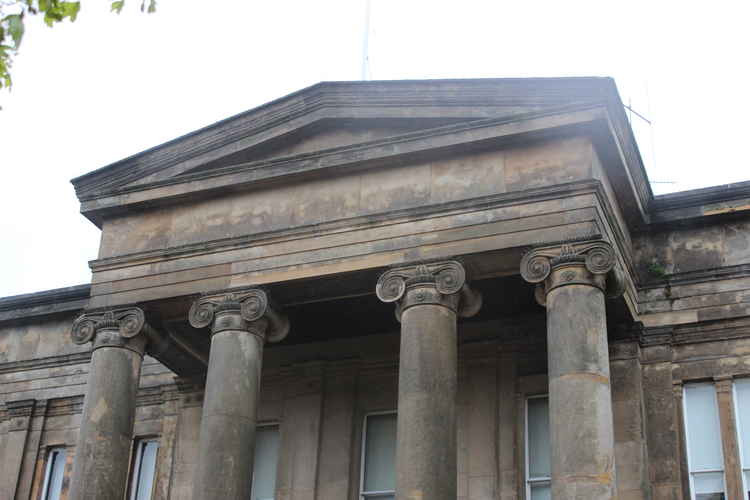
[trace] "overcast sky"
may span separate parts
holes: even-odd
[[[0,230],[0,297],[89,282],[88,260],[96,258],[100,231],[82,216],[69,179],[319,81],[361,79],[364,0],[318,1],[234,1],[160,0],[156,15],[138,13],[139,2],[130,0],[120,16],[108,13],[109,0],[83,0],[79,20],[49,29],[37,18],[29,18],[26,38],[13,67],[14,89],[0,96]],[[372,0],[370,53],[372,79],[562,76],[613,76],[624,100],[654,123],[651,128],[639,122],[639,141],[651,181],[670,181],[674,184],[652,184],[656,194],[750,179],[745,142],[750,103],[747,97],[750,2],[558,1],[440,1]]]

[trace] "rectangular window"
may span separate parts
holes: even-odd
[[[691,493],[692,500],[725,500],[724,471],[724,463],[716,391],[714,385],[710,383],[700,383],[684,385],[684,407],[686,435],[686,443]]]
[[[142,439],[136,442],[134,457],[134,465],[131,478],[130,496],[130,500],[150,500],[152,496],[152,492],[159,444],[157,439]]]
[[[48,452],[41,500],[59,500],[61,495],[66,456],[66,449],[63,447],[55,447],[48,450]]]
[[[526,410],[526,496],[527,500],[551,500],[551,469],[550,465],[551,459],[549,425],[549,405],[547,396],[535,396],[527,399]]]
[[[380,500],[395,500],[395,462],[397,417],[396,412],[368,414],[364,422],[362,445],[362,462],[360,496],[361,500],[375,499]]]
[[[750,379],[735,380],[734,386],[737,423],[737,431],[739,443],[742,472],[745,495],[745,498],[750,499]]]
[[[278,425],[265,425],[257,427],[253,469],[252,490],[251,496],[252,500],[273,500],[275,493],[276,475],[279,451],[280,435]]]

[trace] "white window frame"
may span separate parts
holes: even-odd
[[[41,496],[40,497],[41,500],[48,500],[50,484],[52,474],[52,470],[55,460],[53,459],[55,453],[63,453],[66,457],[67,453],[67,448],[64,446],[55,446],[48,448],[47,452],[43,487]],[[65,466],[63,463],[63,476]]]
[[[743,447],[742,436],[740,430],[740,416],[738,404],[738,397],[736,389],[736,381],[733,381],[732,387],[736,432],[740,457],[740,467],[741,481],[743,490],[742,491],[743,499],[750,489],[750,485],[745,481],[746,474],[750,476],[750,457],[743,456]]]
[[[532,485],[551,485],[551,476],[542,478],[529,478],[529,430],[528,419],[529,407],[528,402],[532,399],[540,399],[544,398],[548,400],[548,406],[549,404],[549,394],[537,394],[535,395],[529,395],[525,398],[524,411],[524,424],[525,472],[525,492],[527,500],[531,500],[531,489]]]
[[[281,428],[279,422],[272,422],[268,422],[260,423],[256,425],[256,430],[266,427],[273,427],[277,428],[280,436]],[[255,498],[255,462],[253,461],[252,481],[251,486],[251,500]],[[274,497],[262,500],[275,500],[275,485],[274,487]],[[278,462],[275,467],[278,474]],[[253,454],[255,451],[253,449]],[[276,483],[276,481],[273,482]]]
[[[151,492],[150,491],[149,500],[153,497],[153,495],[158,464],[158,453],[161,446],[160,438],[153,436],[149,437],[140,437],[135,439],[134,454],[135,462],[131,471],[129,499],[134,500],[136,499],[140,481],[141,473],[141,465],[142,455],[141,448],[145,446],[148,443],[153,442],[157,442],[157,455],[155,458]]]
[[[725,498],[727,498],[727,492],[726,473],[725,468],[720,469],[692,470],[692,466],[690,462],[690,432],[688,428],[687,411],[687,396],[686,392],[688,387],[705,386],[710,386],[714,389],[713,392],[714,400],[718,418],[720,419],[719,411],[717,390],[714,382],[689,382],[683,384],[682,404],[683,416],[683,424],[685,431],[686,458],[688,469],[690,496],[691,500],[696,500],[696,495],[694,481],[694,475],[699,474],[722,473],[724,489],[723,493]],[[720,443],[719,447],[722,463],[724,463],[723,437],[721,431],[721,424],[719,419],[718,431]]]
[[[397,415],[397,410],[387,410],[383,411],[369,412],[364,415],[361,439],[360,477],[359,496],[359,500],[364,500],[375,499],[387,496],[395,496],[395,490],[369,491],[364,490],[365,471],[366,463],[365,459],[366,455],[367,420],[370,416],[387,415]]]

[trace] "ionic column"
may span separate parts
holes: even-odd
[[[396,316],[401,322],[401,341],[399,367],[399,387],[397,429],[396,474],[396,500],[455,500],[457,495],[456,420],[457,348],[456,316],[470,316],[476,313],[481,305],[481,296],[466,285],[464,267],[457,261],[446,261],[393,269],[386,272],[379,279],[376,290],[378,297],[385,302],[396,302]]]
[[[93,342],[93,346],[83,411],[75,456],[70,493],[70,500],[121,499],[127,486],[129,457],[132,444],[136,397],[139,381],[142,360],[147,341],[147,335],[143,333],[147,328],[143,311],[135,307],[97,313],[93,312],[84,314],[77,318],[73,324],[71,336],[75,344]]]
[[[260,388],[263,345],[266,340],[273,342],[283,340],[290,327],[286,319],[269,307],[267,294],[258,288],[229,293],[204,296],[197,300],[190,309],[189,320],[192,327],[201,328],[211,325],[211,343],[200,433],[199,458],[194,485],[194,498],[204,500],[246,500],[250,498],[255,438],[257,408]]]
[[[616,498],[614,438],[605,305],[605,295],[616,296],[622,292],[622,281],[615,267],[615,252],[604,240],[551,247],[538,248],[525,255],[521,262],[521,274],[528,282],[537,283],[536,299],[547,308],[547,339],[551,452],[552,496],[555,500],[580,499],[596,500]]]

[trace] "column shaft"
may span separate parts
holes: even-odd
[[[90,365],[83,411],[76,451],[70,493],[71,500],[121,499],[127,487],[128,469],[134,422],[136,397],[143,355],[130,349],[119,347],[101,347],[93,351]],[[118,335],[116,331],[101,331],[97,335]]]
[[[605,305],[603,292],[597,287],[579,284],[571,284],[553,289],[547,296],[548,359],[552,482],[552,497],[557,500],[585,498],[589,500],[610,499],[616,497],[614,440]]]
[[[258,397],[259,399],[263,342],[262,338],[247,331],[239,330],[226,330],[213,335],[206,384],[200,434],[200,452],[195,485],[195,497],[204,500],[245,500],[250,499]]]
[[[382,301],[396,303],[396,312],[401,324],[401,343],[399,365],[399,385],[396,460],[396,500],[455,500],[457,493],[456,397],[457,387],[457,316],[467,317],[476,313],[481,306],[481,295],[467,287],[464,267],[458,261],[445,261],[394,268],[381,275],[375,290]]]
[[[456,333],[456,312],[442,305],[417,305],[404,310],[402,317],[397,433],[397,500],[455,500],[457,494],[456,435],[457,340]]]
[[[613,298],[623,294],[624,283],[618,267],[616,251],[609,242],[601,240],[592,240],[535,248],[521,259],[521,274],[528,282],[537,283],[536,297],[547,309],[547,332],[551,465],[551,494],[555,500],[601,500],[617,498],[613,418],[606,319],[605,296]]]
[[[263,347],[265,341],[280,341],[287,335],[289,327],[288,320],[269,307],[267,294],[258,288],[204,296],[195,302],[189,312],[189,323],[198,329],[211,325],[212,336],[200,432],[199,456],[194,484],[193,498],[203,500],[246,500],[250,498],[254,456],[257,409],[260,391]]]

